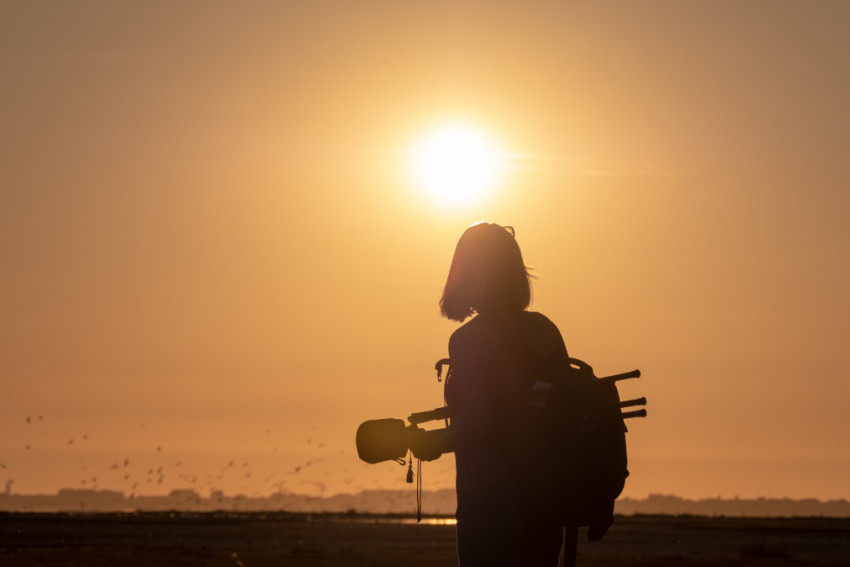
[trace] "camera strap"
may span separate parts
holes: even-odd
[[[417,470],[415,476],[412,467],[413,457],[411,450],[408,457],[408,468],[406,482],[410,484],[414,482],[414,476],[416,481],[417,520],[417,524],[421,522],[422,496],[422,478],[421,474],[422,466],[422,460],[417,458]]]

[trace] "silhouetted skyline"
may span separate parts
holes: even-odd
[[[298,513],[346,513],[412,515],[416,513],[416,496],[414,490],[373,490],[322,497],[283,492],[264,497],[257,497],[213,491],[205,496],[192,489],[177,489],[165,494],[131,497],[117,491],[82,489],[64,489],[51,495],[0,494],[0,511],[65,512],[193,511],[207,512],[218,511],[278,511]],[[749,499],[735,498],[688,499],[673,495],[653,494],[644,499],[622,498],[617,501],[615,513],[622,515],[645,514],[745,517],[850,517],[850,502],[844,499],[825,501],[814,499],[760,498]],[[423,513],[427,516],[453,516],[456,506],[455,492],[451,489],[423,491]]]

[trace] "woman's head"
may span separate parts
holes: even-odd
[[[442,314],[451,320],[462,321],[474,313],[520,311],[528,307],[531,299],[530,277],[514,235],[513,229],[492,223],[480,222],[469,227],[459,239],[452,262],[440,304]]]

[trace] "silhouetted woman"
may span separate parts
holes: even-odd
[[[531,297],[530,277],[512,228],[489,223],[479,223],[468,228],[459,239],[440,303],[442,315],[459,322],[472,318],[454,332],[449,341],[451,373],[445,387],[446,402],[451,413],[451,441],[456,455],[457,523],[457,543],[460,566],[557,566],[565,530],[556,522],[544,520],[528,509],[525,497],[529,481],[528,468],[533,469],[533,463],[523,463],[511,441],[511,433],[522,404],[518,402],[529,389],[530,359],[543,363],[566,360],[567,351],[558,328],[542,314],[527,310]]]

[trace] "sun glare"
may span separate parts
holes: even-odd
[[[427,196],[442,205],[459,205],[472,203],[483,197],[487,191],[491,190],[498,180],[501,167],[501,155],[494,143],[482,132],[466,124],[449,124],[436,129],[427,134],[412,151],[410,165],[411,174],[415,183]]]

